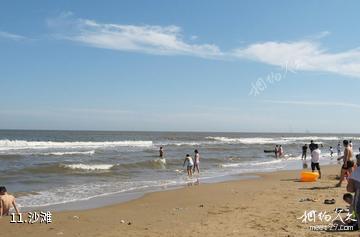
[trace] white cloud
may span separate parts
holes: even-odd
[[[326,72],[355,77],[360,77],[360,49],[358,48],[336,53],[331,53],[327,50],[321,47],[319,42],[308,40],[301,40],[303,41],[289,42],[268,42],[252,44],[244,48],[234,50],[233,55],[238,58],[248,59],[267,64],[278,66],[284,66],[290,63],[297,71],[309,71]]]
[[[336,107],[334,106],[341,107],[345,107],[357,109],[360,109],[360,104],[347,103],[341,102],[331,102],[313,101],[295,101],[277,100],[265,100],[263,101],[267,103],[280,104],[298,105],[311,106],[325,106]]]
[[[209,58],[222,56],[222,53],[216,45],[210,44],[194,44],[188,43],[183,40],[182,31],[180,27],[172,25],[168,26],[144,25],[105,24],[97,22],[93,20],[74,18],[71,12],[61,14],[58,18],[48,20],[48,25],[53,29],[58,31],[57,37],[86,44],[90,46],[115,50],[139,52],[151,54],[164,55],[190,55],[200,57]]]
[[[0,38],[4,38],[17,41],[26,39],[26,37],[19,35],[3,31],[0,31]]]
[[[204,44],[194,43],[197,36],[184,37],[181,27],[173,25],[168,26],[146,25],[112,24],[102,23],[92,20],[77,18],[70,12],[64,12],[59,17],[48,20],[48,26],[55,31],[56,37],[81,43],[94,47],[123,51],[128,51],[159,55],[186,55],[212,59],[251,60],[262,63],[277,66],[283,66],[292,67],[292,70],[303,71],[324,72],[353,77],[360,77],[360,48],[355,48],[340,52],[333,53],[322,47],[320,43],[320,39],[329,35],[329,31],[324,31],[306,38],[302,40],[290,42],[283,42],[271,41],[251,44],[242,48],[236,48],[227,52],[222,51],[217,45],[205,43]],[[183,39],[188,37],[190,42],[187,42]]]

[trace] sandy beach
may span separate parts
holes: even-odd
[[[337,216],[333,212],[335,207],[347,207],[341,196],[345,193],[346,182],[342,188],[333,188],[336,183],[336,176],[339,170],[339,166],[325,166],[323,170],[323,178],[317,182],[309,183],[298,182],[300,170],[257,174],[259,178],[246,180],[230,181],[221,183],[192,185],[180,189],[150,193],[138,199],[123,203],[100,208],[82,211],[53,212],[53,223],[49,224],[40,223],[28,224],[10,224],[10,217],[5,217],[0,220],[1,226],[1,236],[104,236],[217,236],[336,236],[353,235],[357,232],[335,232],[313,231],[309,229],[311,225],[322,225],[330,224],[318,220],[314,223],[302,223],[302,219],[298,219],[307,211],[313,210],[329,213],[333,219]],[[332,205],[323,204],[324,199],[336,199],[336,204]],[[307,198],[315,201],[300,201]]]

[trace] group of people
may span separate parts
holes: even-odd
[[[200,171],[199,165],[200,163],[200,155],[197,149],[196,151],[195,149],[194,154],[194,160],[188,153],[186,156],[183,163],[184,168],[186,166],[188,176],[190,177],[197,171],[199,175]]]
[[[347,187],[347,191],[350,192],[343,195],[343,200],[350,205],[349,212],[349,217],[345,224],[354,227],[354,231],[359,229],[358,225],[360,218],[360,158],[360,154],[356,155],[356,165],[353,160],[353,146],[351,141],[344,140],[342,144],[344,148],[343,155],[341,155],[341,145],[339,142],[337,146],[338,161],[342,161],[342,166],[341,166],[339,182],[336,185],[336,187],[341,187],[343,181],[347,178],[348,182]],[[306,144],[302,147],[302,159],[306,159],[307,148],[309,148],[311,156],[311,168],[313,173],[317,169],[319,173],[319,178],[321,178],[321,173],[320,169],[319,160],[321,152],[318,145],[312,141],[311,142],[308,147]],[[332,156],[334,152],[333,151],[332,147],[330,147],[330,155]],[[355,193],[354,197],[351,193]]]
[[[319,145],[315,143],[314,142],[312,139],[309,145],[309,147],[306,143],[302,148],[302,160],[305,160],[303,168],[307,168],[306,160],[307,156],[307,152],[309,148],[310,152],[311,158],[311,166],[312,172],[314,172],[316,168],[319,174],[319,179],[321,179],[321,172],[319,160],[320,160],[321,151]]]
[[[348,218],[346,225],[353,226],[353,230],[359,230],[360,210],[360,201],[359,197],[360,193],[360,154],[356,154],[356,164],[353,160],[353,146],[351,141],[345,140],[343,141],[344,151],[343,156],[341,156],[336,160],[342,160],[342,163],[339,182],[336,185],[336,187],[341,187],[343,181],[347,178],[348,183],[346,188],[349,193],[345,193],[342,199],[350,205],[349,212],[350,218]],[[354,193],[354,197],[352,194],[350,193]]]
[[[341,155],[341,146],[340,142],[338,143],[337,148],[338,157],[337,159],[338,161],[342,160],[344,162],[343,163],[340,174],[340,179],[338,185],[337,183],[337,187],[340,187],[342,183],[345,178],[351,175],[354,164],[352,160],[353,154],[353,146],[351,141],[345,140],[343,142],[344,152],[342,156]],[[319,174],[319,178],[321,178],[321,176],[320,163],[319,163],[321,151],[318,144],[314,143],[312,139],[309,145],[305,144],[302,148],[302,160],[304,160],[304,168],[307,168],[306,161],[308,148],[310,150],[311,160],[311,167],[313,173],[315,169],[317,170]],[[333,149],[330,145],[330,156],[333,157],[333,153],[334,153]]]
[[[283,145],[276,145],[274,150],[275,154],[275,158],[280,158],[284,156],[284,150],[282,146]]]
[[[193,158],[188,154],[186,154],[183,164],[183,167],[186,167],[187,173],[189,177],[193,177],[191,176],[197,171],[198,175],[200,172],[200,154],[198,150],[196,148],[194,151],[194,158]],[[165,159],[165,155],[163,147],[161,146],[159,150],[159,156],[161,159]]]

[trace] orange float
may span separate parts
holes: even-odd
[[[302,173],[301,171],[300,177],[300,181],[303,182],[313,182],[317,181],[317,180],[319,176],[320,175],[316,172],[311,172],[303,171]]]

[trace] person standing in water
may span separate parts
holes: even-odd
[[[160,158],[164,158],[164,151],[162,145],[159,150],[159,156]]]
[[[343,160],[343,164],[341,168],[340,179],[338,184],[336,184],[336,187],[341,187],[341,185],[344,179],[345,179],[345,174],[348,172],[350,175],[352,172],[352,168],[354,164],[352,160],[353,152],[351,148],[349,146],[349,142],[348,140],[344,140],[343,142],[344,148],[344,155],[338,158],[337,160]]]
[[[279,157],[283,157],[284,155],[284,151],[282,145],[280,145],[278,151]]]
[[[309,143],[310,155],[314,149],[315,151],[315,147],[316,145],[312,139],[310,145]]]
[[[340,156],[341,156],[341,146],[340,141],[337,146],[337,155]]]
[[[187,169],[187,173],[189,177],[192,177],[192,171],[194,163],[192,157],[188,154],[187,154],[184,160],[183,166],[185,166],[186,164]]]
[[[274,153],[275,151],[275,158],[278,158],[278,151],[279,153],[278,145],[276,145],[275,148]]]
[[[302,148],[302,160],[306,160],[307,156],[307,151],[308,147],[306,143]]]
[[[193,172],[194,174],[196,169],[199,175],[200,172],[199,169],[200,158],[200,155],[197,149],[193,152],[195,153],[194,158],[194,163]]]
[[[333,152],[334,154],[333,147],[331,145],[330,147],[329,151],[330,149],[330,155],[332,159],[333,157]]]

